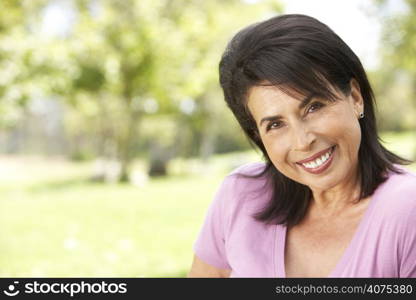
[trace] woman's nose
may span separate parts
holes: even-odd
[[[309,151],[315,139],[314,135],[305,127],[305,126],[301,125],[300,126],[293,128],[293,133],[292,131],[293,140],[292,138],[294,150],[301,151]]]

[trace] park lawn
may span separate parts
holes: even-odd
[[[184,277],[190,266],[192,255],[192,245],[200,227],[207,207],[222,176],[210,176],[184,176],[151,180],[147,185],[140,187],[123,184],[94,184],[81,179],[75,180],[40,183],[32,182],[26,186],[1,187],[2,198],[0,204],[0,244],[2,249],[0,257],[0,277],[10,276],[97,277],[101,276],[120,277]]]
[[[7,157],[0,159],[0,245],[2,250],[0,256],[0,277],[184,277],[189,269],[193,253],[192,246],[198,233],[208,206],[224,175],[236,166],[248,161],[258,161],[260,156],[253,152],[216,155],[208,164],[197,160],[187,161],[176,160],[172,165],[173,176],[151,180],[142,186],[122,184],[100,184],[87,181],[91,165],[51,159],[24,161]],[[389,133],[382,136],[388,148],[397,153],[410,158],[410,149],[415,147],[415,134],[396,135]],[[192,174],[184,176],[186,169],[192,169]],[[416,164],[408,167],[416,172]]]

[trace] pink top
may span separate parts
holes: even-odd
[[[194,252],[203,261],[218,268],[232,270],[230,277],[285,277],[284,257],[286,226],[280,225],[267,225],[253,219],[252,214],[259,211],[267,202],[271,193],[270,189],[262,189],[265,179],[253,179],[240,177],[235,173],[256,174],[266,165],[260,162],[246,164],[233,171],[225,178],[215,196],[206,215],[205,220],[194,246]],[[405,174],[390,173],[388,179],[376,189],[353,237],[340,260],[328,277],[411,277],[416,278],[416,174],[397,166],[405,170]]]

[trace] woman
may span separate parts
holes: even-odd
[[[416,175],[398,165],[410,163],[385,149],[378,140],[374,110],[374,96],[364,70],[357,56],[330,28],[313,18],[303,15],[282,15],[243,29],[231,40],[220,62],[220,82],[228,105],[249,138],[263,153],[266,162],[245,165],[235,170],[225,178],[210,207],[194,248],[195,254],[189,277],[416,277]]]

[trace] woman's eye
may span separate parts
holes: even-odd
[[[308,110],[308,112],[313,112],[320,108],[324,106],[325,105],[319,102],[315,102],[312,104],[311,105]]]
[[[268,132],[271,128],[272,129],[279,128],[281,126],[281,122],[275,122],[277,121],[269,123],[266,129],[267,129]]]

